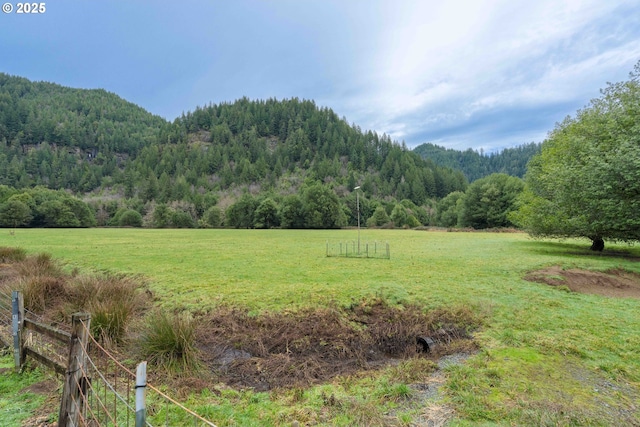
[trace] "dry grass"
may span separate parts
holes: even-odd
[[[62,323],[68,322],[74,312],[89,312],[92,316],[92,332],[96,338],[106,342],[121,342],[124,338],[127,327],[133,317],[143,311],[149,298],[148,293],[141,291],[145,284],[140,278],[114,274],[88,275],[77,275],[65,273],[61,265],[48,254],[23,255],[24,251],[12,248],[0,248],[0,256],[7,262],[0,280],[0,286],[7,295],[14,290],[22,291],[25,309],[40,316],[46,320]]]
[[[10,263],[24,260],[26,257],[26,252],[23,248],[7,247],[0,247],[0,263]]]
[[[61,266],[46,254],[23,256],[20,249],[12,252],[4,248],[5,260],[9,260],[6,270],[3,275],[1,286],[6,293],[16,290],[21,291],[23,295],[25,308],[35,313],[41,314],[62,301],[66,296],[66,289],[64,277]]]
[[[68,314],[78,311],[87,311],[92,315],[91,331],[95,338],[107,343],[119,343],[124,340],[127,327],[132,319],[136,316],[140,316],[147,304],[148,296],[147,292],[140,292],[145,283],[139,279],[123,275],[109,274],[94,276],[77,276],[71,281],[68,301],[65,309]]]
[[[355,304],[347,308],[329,307],[274,313],[264,313],[259,316],[251,316],[241,310],[222,307],[201,320],[197,342],[206,363],[223,381],[235,386],[266,390],[282,387],[304,387],[326,381],[339,375],[348,375],[386,365],[390,359],[404,359],[434,357],[454,351],[471,350],[474,346],[467,333],[480,324],[480,319],[466,307],[425,312],[421,307],[413,305],[402,307],[391,306],[381,298]],[[417,345],[417,337],[430,336],[438,343],[437,350],[427,353]],[[424,366],[433,367],[432,362]]]

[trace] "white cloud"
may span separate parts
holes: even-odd
[[[636,39],[612,34],[610,27],[600,27],[625,16],[610,16],[616,9],[633,6],[633,2],[605,2],[593,0],[562,1],[542,0],[536,2],[499,0],[470,2],[459,0],[443,2],[417,2],[411,7],[402,7],[389,11],[385,24],[377,33],[380,51],[369,63],[372,73],[364,88],[349,104],[355,113],[353,119],[364,128],[373,128],[397,138],[410,137],[422,128],[441,125],[449,126],[457,121],[463,126],[465,120],[482,111],[518,107],[530,107],[575,101],[586,96],[583,104],[598,93],[609,75],[620,75],[620,68],[627,72],[640,55],[640,46]],[[535,130],[532,134],[540,135],[547,131]]]

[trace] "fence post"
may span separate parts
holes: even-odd
[[[86,313],[77,313],[72,315],[72,331],[69,346],[69,355],[67,372],[64,384],[59,416],[59,427],[70,427],[77,426],[79,415],[83,407],[83,399],[81,387],[85,380],[83,376],[85,369],[87,355],[85,351],[89,338],[90,314]]]
[[[135,416],[135,427],[146,427],[146,406],[145,397],[147,381],[146,380],[146,372],[147,362],[144,361],[137,365],[136,376],[136,396],[135,400],[136,404],[135,407],[136,411]]]
[[[24,327],[24,305],[23,294],[19,291],[12,291],[12,326],[14,349],[14,362],[16,371],[19,372],[24,361],[24,354],[22,334]]]

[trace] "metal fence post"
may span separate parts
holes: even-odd
[[[136,376],[136,390],[135,407],[136,411],[135,416],[135,427],[145,427],[146,423],[146,405],[145,398],[147,381],[146,380],[146,370],[147,362],[144,361],[137,365]]]
[[[19,291],[12,291],[12,328],[14,348],[14,362],[16,371],[19,372],[24,361],[23,341],[22,336],[24,325],[24,305],[23,294]]]

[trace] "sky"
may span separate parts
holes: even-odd
[[[586,106],[608,82],[624,81],[640,59],[640,6],[639,0],[270,0],[184,0],[168,2],[136,0],[58,0],[43,2],[44,13],[18,14],[18,2],[4,2],[0,16],[0,72],[77,88],[103,88],[171,121],[198,106],[230,102],[245,96],[251,99],[311,99],[364,130],[372,130],[413,147],[426,142],[460,150],[470,148],[491,152],[531,142],[542,142],[558,121]]]

